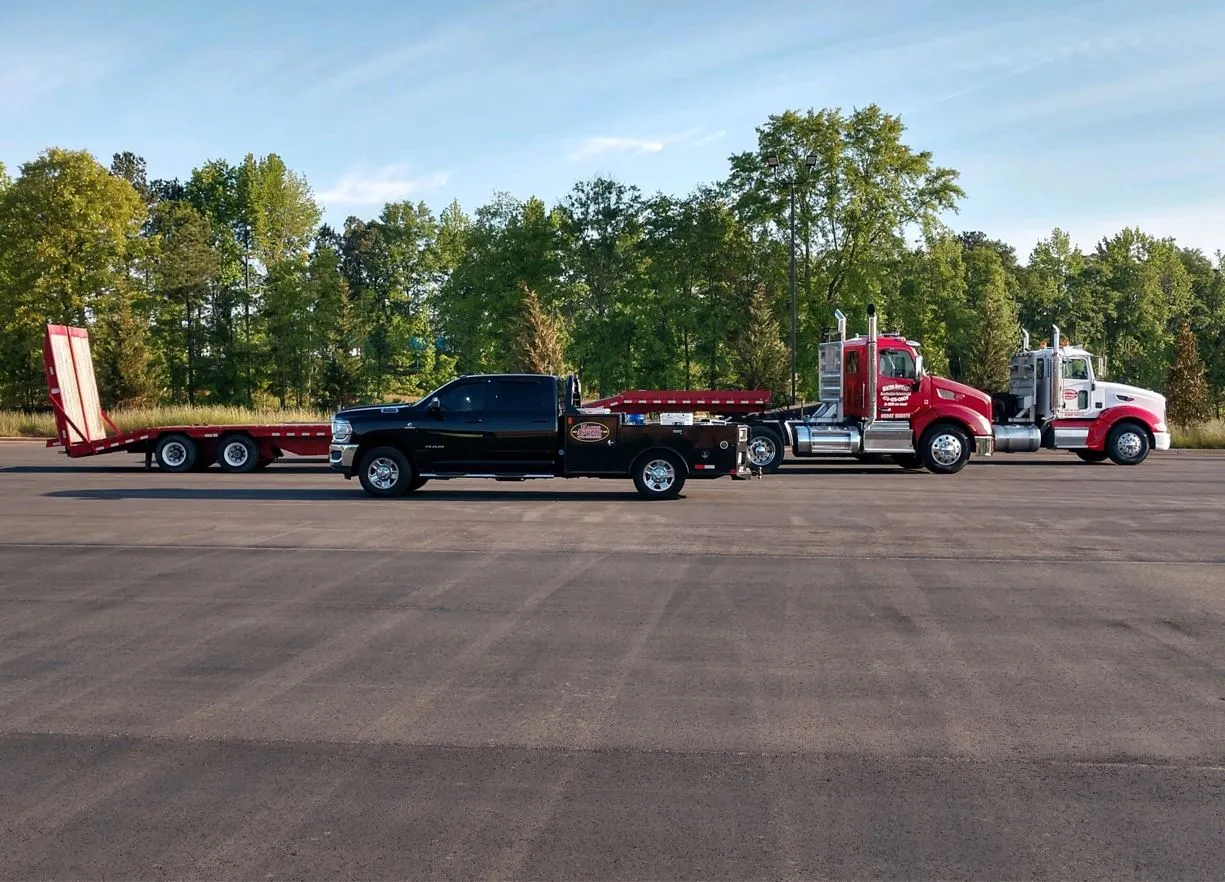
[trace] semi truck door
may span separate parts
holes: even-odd
[[[1091,414],[1091,376],[1088,359],[1081,356],[1070,356],[1063,359],[1062,400],[1059,404],[1058,415],[1066,417],[1085,417]]]
[[[880,419],[908,420],[914,411],[916,364],[914,357],[908,350],[896,349],[883,349],[879,351],[878,402],[878,415]]]
[[[486,431],[487,402],[489,395],[489,381],[482,379],[460,380],[441,392],[438,397],[438,408],[429,412],[416,427],[421,440],[417,453],[419,470],[430,472],[483,471],[488,468],[491,450]]]
[[[555,447],[558,443],[557,385],[548,377],[526,378],[501,378],[491,384],[492,397],[485,418],[493,449],[493,469],[497,473],[553,474],[556,460]]]

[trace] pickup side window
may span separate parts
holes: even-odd
[[[461,382],[447,390],[438,396],[444,413],[451,412],[467,412],[482,411],[486,409],[486,403],[488,383],[484,381]]]
[[[553,413],[553,388],[551,384],[533,379],[500,379],[493,384],[494,400],[491,404],[491,410],[502,413],[528,414],[537,415]]]

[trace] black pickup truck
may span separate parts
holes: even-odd
[[[354,407],[338,411],[333,418],[329,465],[350,480],[355,474],[366,492],[375,497],[400,496],[423,486],[428,480],[478,477],[508,480],[586,477],[632,479],[640,496],[650,499],[676,498],[687,478],[751,477],[747,453],[748,427],[720,422],[698,422],[692,425],[628,425],[621,414],[592,412],[581,407],[581,386],[577,375],[484,374],[458,377],[413,404]]]

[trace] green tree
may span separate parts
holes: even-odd
[[[963,376],[967,384],[988,392],[1006,391],[1009,383],[1011,356],[1019,343],[1020,333],[1016,304],[1008,287],[1003,261],[996,250],[986,246],[978,246],[967,251],[965,268],[968,294],[973,312],[973,326],[965,345],[966,355]]]
[[[40,354],[43,328],[49,322],[86,326],[93,311],[128,288],[128,259],[146,214],[139,196],[127,181],[112,175],[89,152],[49,148],[33,161],[23,164],[18,178],[0,194],[0,308],[0,401],[6,406],[31,406],[44,397]]]
[[[160,390],[157,383],[149,323],[146,317],[137,311],[130,296],[120,294],[112,298],[114,302],[100,310],[93,336],[92,352],[101,403],[104,408],[136,408],[152,406],[158,402]]]
[[[152,286],[155,304],[153,329],[160,361],[172,396],[195,404],[201,385],[201,376],[207,374],[204,352],[208,351],[209,310],[212,287],[217,284],[221,266],[220,254],[211,245],[212,230],[207,219],[188,202],[160,202],[155,206],[150,224],[153,239]]]
[[[516,370],[528,373],[560,375],[566,371],[563,333],[558,320],[542,305],[536,292],[524,285],[521,325],[516,340]]]
[[[764,284],[759,283],[749,299],[743,320],[731,348],[732,371],[737,385],[747,389],[769,389],[773,394],[772,400],[775,405],[790,404],[790,353],[782,338],[782,328],[774,312],[773,299],[768,294]]]
[[[1201,359],[1196,338],[1189,322],[1184,322],[1176,340],[1173,363],[1165,382],[1165,394],[1168,400],[1167,415],[1171,424],[1186,427],[1205,422],[1213,417],[1213,408],[1206,379],[1205,365]]]
[[[727,189],[734,196],[739,216],[774,240],[784,241],[790,180],[796,183],[796,224],[800,255],[799,278],[804,294],[800,308],[800,370],[810,378],[809,394],[815,392],[815,368],[820,329],[831,324],[834,307],[861,315],[869,301],[880,302],[883,290],[894,285],[889,272],[905,248],[904,234],[908,229],[927,234],[939,227],[939,214],[954,209],[963,193],[953,169],[937,165],[930,151],[914,149],[903,141],[905,129],[901,119],[873,104],[846,114],[838,108],[803,113],[793,110],[771,116],[757,130],[757,149],[733,155]],[[816,161],[811,171],[805,167],[809,155]],[[771,159],[779,159],[775,172]]]

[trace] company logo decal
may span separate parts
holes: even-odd
[[[1073,401],[1078,398],[1078,390],[1070,388],[1063,391],[1063,398],[1066,400]]]
[[[574,440],[582,442],[599,442],[608,438],[610,431],[605,424],[593,422],[585,422],[574,425],[570,430],[570,435]]]

